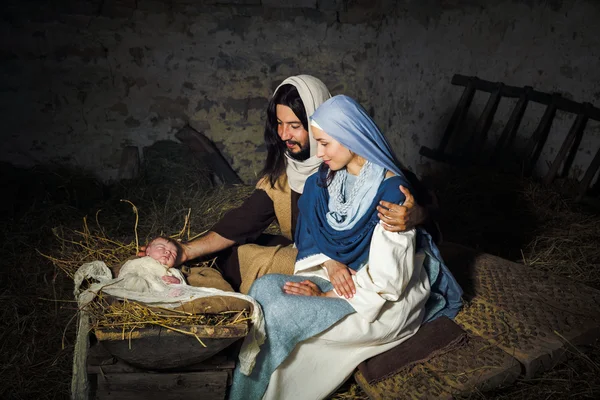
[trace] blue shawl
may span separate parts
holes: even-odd
[[[314,174],[307,179],[306,187],[310,189],[301,196],[298,204],[300,212],[296,228],[295,239],[298,249],[297,261],[321,252],[330,258],[340,262],[357,271],[368,261],[369,248],[374,229],[379,220],[377,214],[376,207],[382,200],[397,204],[402,204],[406,198],[398,188],[400,184],[412,190],[409,182],[402,176],[394,176],[383,181],[379,188],[370,208],[374,212],[363,214],[352,229],[340,231],[333,228],[329,225],[327,218],[329,195],[327,188],[318,183],[323,180],[325,169],[320,169],[319,174]]]

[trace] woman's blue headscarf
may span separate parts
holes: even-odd
[[[361,105],[351,98],[344,95],[337,95],[323,103],[310,118],[316,122],[324,131],[348,149],[369,161],[395,173],[398,177],[403,175],[387,141],[374,122]]]

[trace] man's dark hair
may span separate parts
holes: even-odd
[[[274,188],[278,178],[285,172],[285,153],[287,149],[285,142],[280,139],[277,128],[277,121],[276,106],[279,104],[289,107],[300,120],[305,130],[309,131],[307,117],[304,105],[296,87],[290,84],[287,84],[280,87],[270,101],[267,110],[264,138],[267,150],[267,156],[264,168],[261,172],[261,176],[267,176],[270,184]]]

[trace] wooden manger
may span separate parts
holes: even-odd
[[[150,307],[135,302],[119,301],[105,295],[100,297],[90,309],[92,314],[91,346],[88,357],[88,371],[93,399],[178,399],[188,396],[206,399],[224,399],[235,365],[237,347],[232,345],[248,335],[250,322],[248,316],[251,305],[244,300],[222,296],[198,299],[194,302],[186,303],[174,310]],[[188,312],[193,309],[198,313]],[[231,302],[223,301],[232,298]]]

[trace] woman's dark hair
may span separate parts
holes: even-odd
[[[331,170],[330,169],[325,163],[322,163],[319,167],[318,171],[318,175],[319,179],[318,178],[317,185],[320,187],[328,187],[331,183],[336,174],[337,171]]]
[[[304,129],[308,131],[308,122],[305,108],[301,98],[295,86],[286,83],[279,88],[268,104],[264,136],[265,143],[267,148],[267,156],[264,168],[261,172],[261,176],[267,176],[272,188],[285,170],[285,152],[287,151],[285,143],[280,138],[278,134],[278,129],[276,107],[279,104],[289,107],[299,119],[303,125]]]

